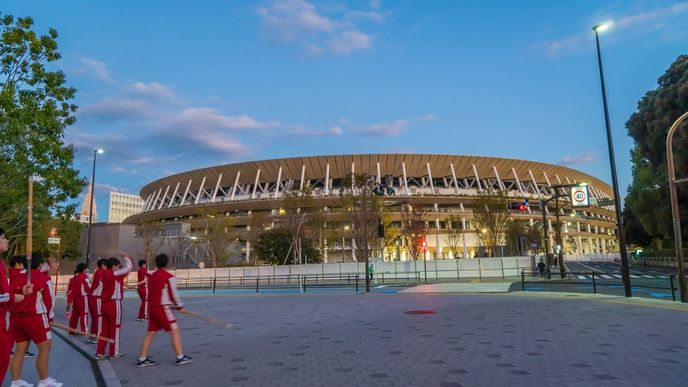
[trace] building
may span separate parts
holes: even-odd
[[[466,258],[485,255],[477,231],[472,227],[474,198],[479,192],[501,190],[519,202],[528,199],[531,204],[525,211],[512,211],[511,217],[522,221],[532,228],[542,230],[543,214],[537,204],[540,198],[550,198],[556,191],[563,195],[569,192],[567,188],[555,188],[559,185],[587,183],[592,205],[581,209],[572,208],[567,197],[563,198],[560,212],[563,248],[569,254],[607,253],[614,251],[617,242],[613,207],[608,205],[612,190],[610,186],[597,178],[566,167],[532,161],[478,156],[419,154],[352,154],[328,156],[298,157],[229,164],[199,169],[168,176],[152,182],[142,188],[140,195],[144,202],[142,212],[127,219],[125,223],[160,222],[166,225],[183,222],[189,224],[189,238],[198,238],[204,219],[208,215],[230,218],[238,239],[240,259],[249,261],[251,251],[250,238],[252,219],[259,217],[274,221],[280,217],[285,192],[312,186],[313,205],[327,211],[327,222],[339,230],[342,236],[323,253],[325,261],[349,261],[356,258],[352,253],[351,223],[342,218],[341,197],[342,181],[353,173],[369,175],[379,187],[384,187],[392,223],[400,224],[402,204],[423,208],[428,231],[426,238],[428,259]],[[409,260],[410,256],[407,247],[390,245],[378,259],[391,260]],[[552,205],[546,212],[549,234],[549,246],[555,246],[555,213]],[[456,254],[449,248],[451,235],[460,228],[461,248]],[[542,249],[542,244],[532,243],[528,248]]]
[[[121,192],[113,192],[110,192],[109,201],[108,223],[120,223],[130,216],[138,214],[141,210],[143,205],[143,201],[139,196]]]
[[[92,184],[88,184],[88,190],[84,198],[79,215],[77,220],[81,223],[89,223],[89,213],[91,203],[92,191]],[[94,223],[98,221],[97,204],[94,197],[93,204],[93,216],[91,221]]]

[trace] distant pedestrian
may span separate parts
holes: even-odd
[[[539,263],[537,264],[537,268],[540,273],[542,278],[545,278],[546,266],[546,265],[543,261],[543,259],[540,259]]]
[[[141,302],[138,315],[137,317],[137,321],[143,321],[148,320],[148,311],[149,307],[148,302],[148,279],[147,264],[146,260],[141,259],[138,263],[139,268],[137,272],[137,289]]]
[[[373,281],[374,273],[374,266],[371,262],[368,268],[368,273],[370,283],[371,282]]]
[[[77,327],[83,331],[88,331],[88,301],[87,296],[90,292],[90,288],[87,280],[86,265],[85,263],[79,263],[76,268],[75,272],[75,276],[70,279],[68,290],[68,313],[72,312],[69,318],[69,327],[76,329]]]

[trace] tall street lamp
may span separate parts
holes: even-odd
[[[621,214],[620,198],[618,184],[612,137],[608,109],[605,84],[603,72],[599,39],[599,32],[603,31],[609,28],[609,24],[603,23],[592,27],[595,35],[602,94],[607,138],[613,189],[614,193],[614,201],[617,224],[618,241],[622,267],[621,272],[624,285],[625,297],[632,297],[628,259],[623,227],[623,222]]]
[[[90,257],[91,239],[92,222],[93,214],[93,207],[95,192],[94,193],[95,185],[95,180],[96,158],[97,154],[101,154],[105,151],[101,148],[93,149],[93,163],[92,172],[91,187],[90,191],[91,194],[89,207],[88,230],[87,238],[86,257],[85,262],[87,269],[89,266]]]

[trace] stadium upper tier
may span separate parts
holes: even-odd
[[[217,206],[219,210],[231,209],[235,203],[243,208],[251,208],[250,202],[262,202],[257,208],[263,208],[266,200],[280,200],[284,192],[310,186],[315,198],[322,198],[327,206],[328,199],[339,197],[342,180],[353,173],[371,176],[390,196],[415,200],[441,202],[452,197],[471,197],[481,190],[506,190],[511,196],[534,199],[548,197],[554,193],[553,186],[587,182],[592,200],[611,198],[612,190],[609,185],[594,177],[567,167],[532,161],[479,156],[428,154],[354,154],[341,155],[298,157],[236,163],[193,170],[161,178],[143,187],[140,194],[144,201],[143,212],[127,219],[126,223],[137,223],[143,220],[160,219],[193,213],[193,208],[200,206]]]

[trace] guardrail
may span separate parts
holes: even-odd
[[[615,285],[623,286],[622,280],[613,277],[619,273],[608,273],[589,271],[591,272],[566,272],[567,277],[564,279],[559,279],[557,275],[553,281],[548,270],[543,275],[539,272],[521,270],[521,283],[522,291],[526,291],[527,284],[572,285],[578,285],[583,284],[592,285],[592,290],[594,294],[598,294],[598,287],[602,286]],[[671,272],[665,280],[668,287],[660,286],[648,285],[649,278],[640,280],[631,278],[631,286],[635,288],[665,290],[671,290],[672,301],[676,301],[676,290],[679,290],[675,285],[676,275]],[[662,281],[662,278],[651,279],[658,282]],[[577,278],[584,275],[585,279]],[[611,277],[613,278],[606,278],[603,276]]]

